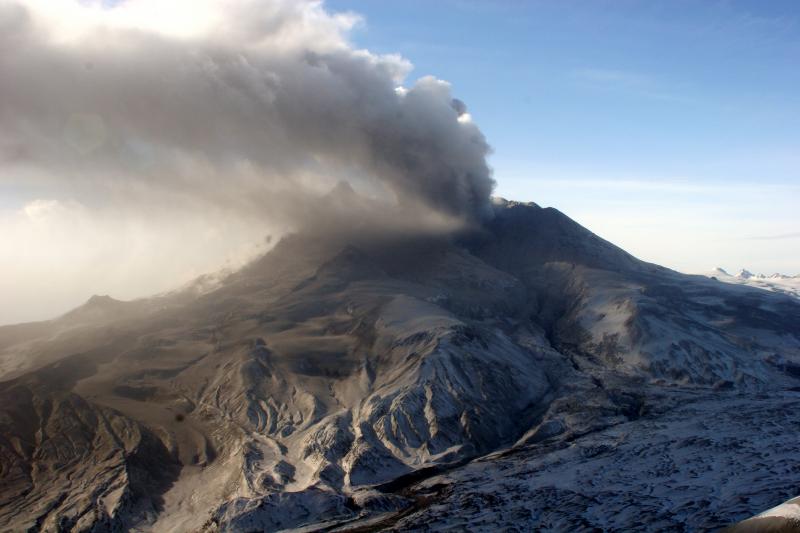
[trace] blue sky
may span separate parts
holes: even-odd
[[[494,148],[492,159],[499,195],[555,206],[600,234],[643,258],[686,271],[704,271],[716,266],[800,273],[800,126],[800,2],[568,1],[504,1],[453,0],[392,2],[332,0],[325,3],[331,11],[357,11],[365,20],[351,36],[356,46],[382,53],[400,53],[415,65],[411,79],[430,74],[451,82]]]

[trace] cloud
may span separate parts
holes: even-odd
[[[193,211],[183,210],[178,218],[167,211],[152,211],[141,216],[122,216],[113,208],[90,208],[78,202],[53,199],[35,199],[17,209],[0,211],[0,294],[3,302],[0,306],[0,324],[50,318],[84,301],[92,294],[112,294],[118,298],[129,299],[173,289],[205,272],[240,266],[266,249],[265,230],[252,219],[228,216],[221,210]]]
[[[573,76],[579,79],[600,84],[630,87],[638,87],[650,85],[653,82],[646,76],[633,72],[609,69],[593,68],[586,68],[573,71]]]
[[[772,235],[768,235],[756,236],[750,238],[756,240],[779,240],[800,239],[800,232],[791,232],[793,233],[788,233]]]
[[[189,195],[198,200],[229,203],[233,209],[263,209],[277,219],[292,219],[290,205],[343,179],[370,185],[400,204],[422,205],[454,216],[472,218],[485,208],[493,185],[485,158],[489,148],[475,124],[458,118],[448,83],[426,76],[401,93],[395,90],[410,69],[408,62],[395,55],[378,56],[349,46],[345,35],[356,19],[353,15],[329,15],[318,2],[233,0],[162,3],[149,0],[130,0],[112,8],[60,0],[22,4],[5,0],[1,9],[0,92],[4,97],[0,115],[0,163],[6,169],[34,169],[39,179],[61,183],[78,192],[125,194],[129,201],[142,194],[149,203],[154,190],[165,196]]]
[[[486,161],[489,145],[447,83],[429,76],[406,85],[411,63],[396,55],[378,55],[352,47],[347,34],[361,20],[356,14],[328,12],[321,2],[289,0],[127,0],[113,4],[91,0],[0,0],[0,189],[34,191],[36,200],[2,219],[4,234],[13,225],[17,245],[46,251],[54,233],[32,231],[34,225],[62,224],[65,217],[78,223],[57,236],[75,248],[86,248],[86,233],[104,233],[91,242],[108,253],[97,254],[97,264],[113,268],[115,244],[134,238],[129,229],[136,226],[144,244],[139,253],[157,263],[167,234],[178,244],[203,243],[202,231],[193,231],[184,221],[240,228],[252,224],[248,236],[313,228],[331,235],[366,232],[393,225],[398,231],[445,231],[478,221],[489,212],[489,199],[494,183]],[[330,191],[344,180],[358,193],[331,198]],[[163,229],[180,226],[184,234]],[[371,198],[370,206],[354,198]],[[211,264],[209,255],[196,264]]]
[[[667,86],[662,82],[650,76],[636,72],[624,70],[601,68],[581,68],[572,70],[569,74],[572,79],[583,86],[598,90],[626,93],[650,99],[683,103],[687,103],[691,101],[674,86]]]

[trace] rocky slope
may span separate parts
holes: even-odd
[[[631,528],[637,520],[701,530],[741,519],[789,497],[784,487],[800,481],[800,470],[780,468],[791,454],[785,430],[798,422],[793,389],[800,385],[800,302],[787,296],[678,273],[639,260],[592,234],[556,210],[498,200],[494,219],[481,231],[450,238],[421,237],[347,243],[300,235],[285,238],[268,255],[201,292],[193,288],[133,303],[98,297],[56,321],[0,328],[0,529],[12,531],[274,531],[283,529],[440,528],[447,524],[489,529],[501,517],[509,527],[572,530],[578,526]],[[760,446],[736,446],[728,435],[747,441],[769,433],[787,452],[759,455]],[[737,459],[749,474],[730,479]],[[713,458],[737,449],[723,468]],[[758,475],[774,472],[772,485]]]

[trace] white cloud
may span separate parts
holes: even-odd
[[[569,72],[569,76],[580,86],[596,90],[633,95],[650,99],[681,103],[687,103],[691,101],[679,85],[663,81],[646,74],[625,70],[589,67],[585,68],[575,69]]]

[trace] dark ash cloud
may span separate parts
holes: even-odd
[[[318,2],[276,1],[176,1],[174,6],[186,8],[184,20],[157,15],[158,3],[151,0],[128,0],[110,9],[65,0],[22,2],[2,0],[0,8],[0,162],[6,180],[33,179],[71,194],[84,203],[212,205],[238,211],[261,213],[265,219],[290,226],[308,224],[308,203],[344,179],[360,191],[415,213],[423,208],[448,219],[474,222],[486,213],[493,182],[486,160],[489,148],[479,129],[470,121],[464,103],[454,99],[447,83],[427,76],[405,89],[399,87],[410,67],[404,59],[356,50],[347,42],[347,31],[355,21],[353,15],[331,15]]]

